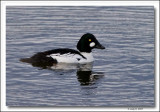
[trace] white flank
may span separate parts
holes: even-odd
[[[83,58],[79,55],[75,54],[71,54],[69,53],[61,55],[59,53],[57,54],[51,54],[50,56],[54,59],[55,59],[60,63],[78,63],[77,57],[78,58],[81,60]]]

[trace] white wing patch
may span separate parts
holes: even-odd
[[[69,53],[62,54],[58,53],[56,54],[51,54],[46,56],[48,57],[52,57],[52,58],[57,60],[58,62],[69,63],[79,63],[79,61],[83,59],[83,57],[77,54]]]

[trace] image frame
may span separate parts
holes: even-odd
[[[159,102],[159,58],[159,37],[158,39],[159,33],[159,21],[158,23],[159,17],[159,6],[158,1],[152,1],[148,2],[142,1],[138,2],[130,1],[118,1],[120,2],[114,1],[98,1],[100,2],[94,1],[80,1],[81,4],[77,1],[33,1],[31,2],[29,1],[2,1],[1,8],[1,100],[1,107],[2,111],[46,111],[67,111],[77,111],[75,110],[84,111],[100,111],[98,110],[105,111],[131,111],[135,110],[144,111],[155,111],[159,110],[159,106],[158,108]],[[118,108],[112,107],[114,108],[108,107],[104,108],[100,107],[95,107],[91,108],[87,107],[79,108],[81,107],[72,107],[74,108],[68,107],[52,107],[54,108],[48,107],[43,108],[35,107],[31,108],[21,107],[13,107],[13,108],[5,106],[6,98],[5,90],[6,90],[5,84],[6,86],[6,80],[5,76],[6,72],[5,70],[6,66],[6,28],[6,17],[5,11],[6,6],[30,6],[39,6],[43,5],[44,6],[48,6],[49,4],[52,5],[57,6],[61,5],[62,6],[68,6],[72,5],[79,6],[86,6],[90,5],[92,6],[97,5],[102,6],[100,5],[111,6],[109,5],[116,6],[128,6],[132,5],[134,6],[138,5],[142,6],[142,5],[146,6],[147,5],[149,6],[154,5],[156,11],[155,12],[155,88],[155,101],[156,106],[154,109],[149,107],[116,107]]]

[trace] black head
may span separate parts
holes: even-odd
[[[83,35],[77,44],[77,49],[81,52],[86,52],[90,53],[91,52],[93,48],[104,49],[106,48],[100,44],[93,34],[87,33]]]

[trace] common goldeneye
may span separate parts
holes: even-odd
[[[101,49],[105,49],[105,47],[100,44],[93,34],[87,33],[85,34],[84,34],[78,42],[77,44],[77,48],[79,51],[72,49],[65,48],[57,49],[41,52],[38,53],[29,58],[25,58],[20,60],[23,62],[32,63],[33,66],[41,66],[45,65],[52,66],[53,64],[60,63],[86,63],[93,62],[94,60],[92,53],[92,49],[96,48]]]

